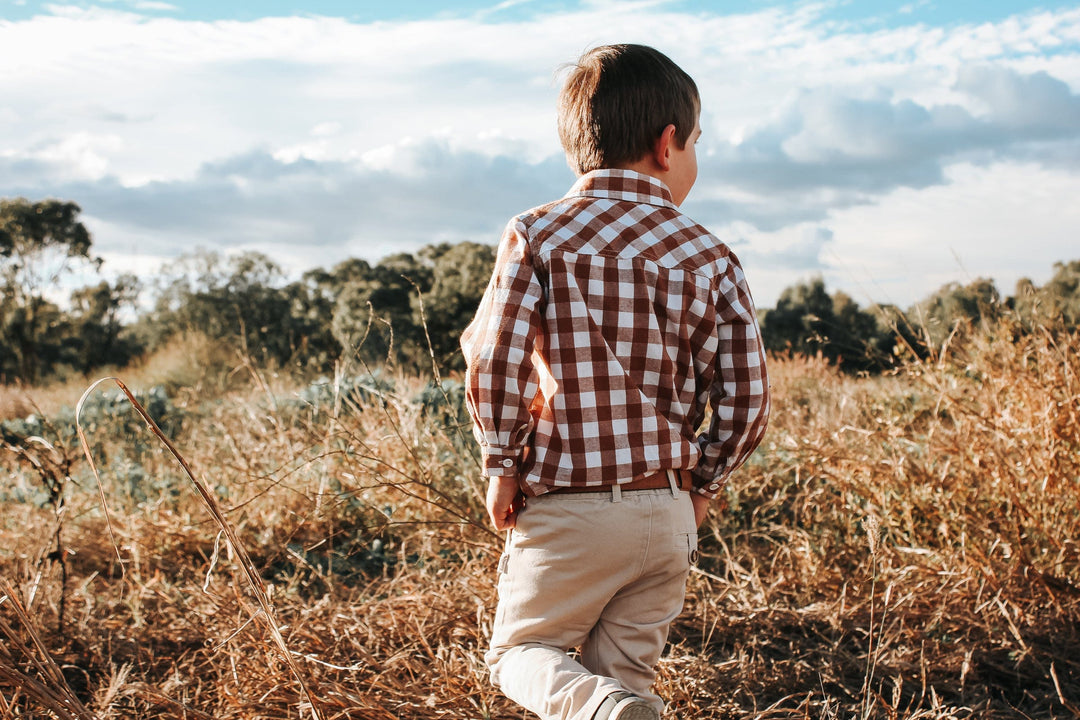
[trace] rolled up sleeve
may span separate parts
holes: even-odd
[[[702,457],[694,471],[695,492],[710,498],[715,497],[731,475],[746,461],[762,440],[767,426],[770,408],[769,387],[764,347],[754,305],[741,267],[733,254],[726,272],[720,280],[717,318],[719,345],[713,382],[709,392],[712,417],[707,430],[697,438]]]
[[[474,434],[481,448],[483,470],[488,477],[517,474],[523,451],[535,426],[530,409],[538,391],[538,373],[532,359],[542,312],[543,291],[537,276],[524,225],[515,219],[507,226],[500,243],[494,272],[474,319],[462,335],[461,343],[467,365],[466,380],[466,403],[473,421]]]

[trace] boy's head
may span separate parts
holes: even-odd
[[[696,127],[700,103],[697,87],[692,78],[667,57],[655,49],[643,45],[619,44],[598,47],[586,52],[571,69],[559,97],[558,108],[558,126],[560,138],[571,168],[580,175],[599,169],[623,167],[636,163],[654,150],[655,144],[668,124],[675,126],[674,144],[681,150]]]

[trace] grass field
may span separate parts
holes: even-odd
[[[6,480],[0,488],[0,718],[526,718],[488,685],[480,658],[493,618],[495,568],[503,541],[485,525],[475,447],[462,419],[460,383],[343,368],[336,379],[304,384],[237,361],[232,372],[201,375],[182,345],[126,377],[206,490],[206,500],[111,384],[103,384],[83,406],[85,434],[99,468],[108,517],[77,441],[71,409],[88,383],[0,392],[10,432],[0,454]],[[847,377],[816,359],[776,358],[770,363],[775,408],[764,444],[730,484],[702,530],[702,552],[657,681],[672,718],[1080,718],[1080,337],[1040,329],[1025,336],[1002,324],[955,337],[945,350],[884,377]]]

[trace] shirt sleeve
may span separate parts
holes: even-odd
[[[699,436],[698,443],[702,454],[694,473],[695,492],[710,498],[714,498],[731,474],[744,463],[761,441],[768,422],[770,403],[764,347],[754,305],[741,267],[735,255],[730,255],[728,269],[720,279],[717,317],[719,346],[713,383],[709,391],[712,417],[708,430]]]
[[[482,299],[475,318],[460,338],[467,366],[466,379],[466,403],[473,421],[473,431],[482,451],[482,465],[486,476],[515,475],[534,428],[534,419],[529,410],[538,392],[538,374],[532,358],[541,318],[544,294],[536,273],[524,225],[517,219],[507,226],[499,246],[494,273]]]

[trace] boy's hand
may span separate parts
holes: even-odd
[[[696,524],[699,529],[707,515],[710,502],[709,498],[707,498],[695,492],[690,493],[693,506]]]
[[[520,490],[515,476],[500,476],[489,478],[489,482],[486,499],[486,507],[493,525],[497,531],[502,531],[512,528],[516,525],[516,517],[523,504],[519,499]]]

